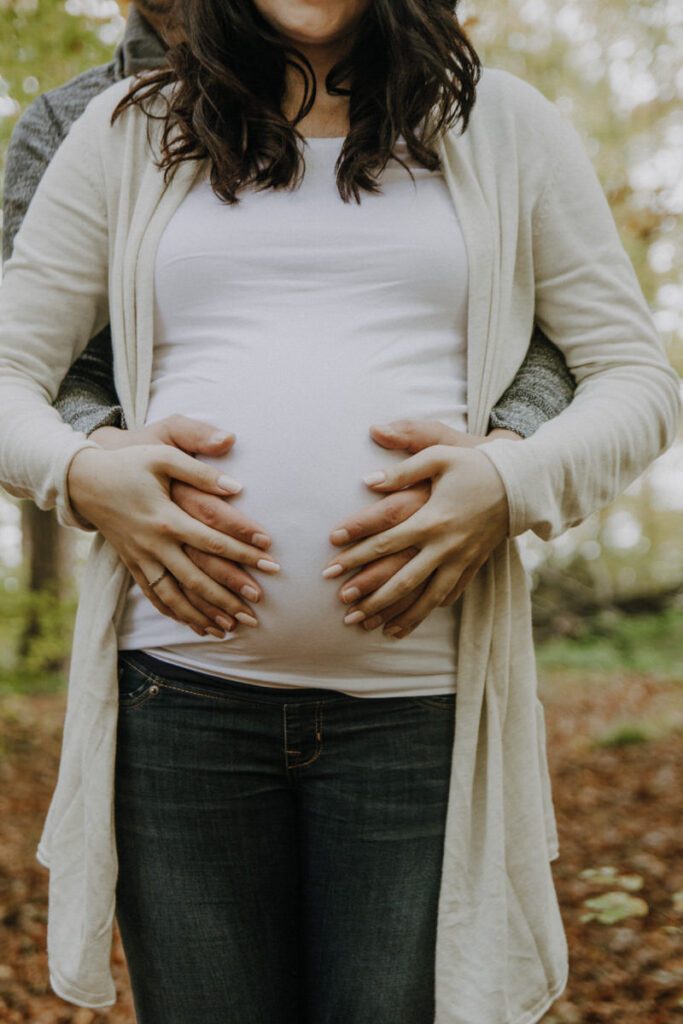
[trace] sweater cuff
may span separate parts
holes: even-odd
[[[76,431],[88,436],[100,427],[109,426],[125,429],[125,423],[122,406],[111,404],[104,399],[100,402],[96,399],[87,400],[82,393],[77,395],[66,392],[55,401],[54,406],[64,421]]]
[[[514,400],[502,404],[494,408],[491,412],[489,422],[489,431],[496,429],[505,429],[513,431],[525,438],[533,434],[549,417],[541,407]]]

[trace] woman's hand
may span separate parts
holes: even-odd
[[[279,565],[264,557],[262,549],[229,536],[198,521],[178,507],[170,496],[172,481],[178,480],[205,494],[220,498],[240,491],[241,485],[222,475],[216,470],[169,445],[159,444],[141,444],[115,450],[84,448],[77,452],[70,465],[67,482],[71,501],[76,511],[111,543],[145,594],[161,613],[188,624],[201,636],[205,631],[221,637],[236,625],[233,619],[247,615],[253,623],[256,617],[247,603],[208,576],[184,550],[184,543],[207,555],[231,559],[267,571],[279,571]],[[204,600],[216,612],[210,615],[198,610],[187,598],[188,591]],[[165,570],[169,571],[154,588],[150,586]]]
[[[234,444],[235,435],[220,431],[206,422],[182,415],[172,415],[141,427],[129,430],[106,426],[93,431],[90,437],[103,447],[111,450],[142,444],[168,444],[190,454],[202,454],[215,457],[227,454]],[[266,551],[272,543],[264,528],[235,507],[223,496],[208,493],[180,480],[171,480],[170,496],[179,507],[202,523],[248,544],[252,544]],[[216,582],[255,603],[262,599],[263,593],[257,580],[235,561],[203,552],[186,543],[183,548],[197,566]],[[222,610],[207,602],[198,594],[189,590],[183,592],[192,605],[215,623],[216,617],[225,615]],[[256,620],[252,618],[247,624],[256,626]]]
[[[334,575],[360,564],[364,566],[340,590],[341,601],[355,601],[348,613],[358,610],[365,613],[362,624],[370,630],[385,622],[388,628],[415,628],[435,606],[455,603],[497,543],[508,535],[507,500],[503,484],[493,464],[484,456],[471,460],[476,445],[495,436],[521,437],[511,431],[492,430],[485,438],[455,430],[442,424],[400,420],[387,427],[372,427],[374,438],[387,447],[424,453],[388,470],[388,480],[374,489],[394,489],[393,493],[344,523],[330,534],[333,545],[373,535],[369,541],[348,548],[332,561],[343,566]],[[452,501],[450,494],[456,469],[459,501]],[[444,450],[451,445],[455,459],[450,462]],[[432,483],[438,480],[438,495],[432,493]],[[358,597],[372,593],[368,600],[358,601]],[[418,484],[395,490],[416,480]],[[489,512],[480,502],[490,502]],[[414,543],[401,543],[401,537]]]
[[[374,440],[383,447],[415,453],[436,444],[464,447],[475,447],[484,442],[499,437],[522,440],[522,436],[510,430],[496,428],[483,437],[451,428],[441,422],[404,419],[385,425],[373,425],[370,430]],[[340,546],[383,531],[408,518],[429,499],[431,491],[431,481],[422,481],[417,484],[387,495],[346,520],[330,534],[331,542]],[[373,592],[386,582],[417,553],[418,548],[410,547],[401,552],[376,559],[360,569],[344,583],[339,592],[340,599],[345,605]],[[400,627],[397,617],[401,612],[410,610],[429,583],[427,578],[410,594],[391,604],[378,613],[358,623],[366,632],[385,624]],[[453,604],[461,595],[467,584],[462,589],[455,588],[441,606]]]

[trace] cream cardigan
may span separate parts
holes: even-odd
[[[481,446],[502,477],[510,502],[510,536],[497,547],[463,595],[457,665],[459,688],[436,947],[436,1024],[530,1024],[540,1019],[567,982],[567,948],[549,863],[559,855],[546,758],[543,707],[537,696],[529,590],[515,537],[529,528],[544,539],[555,537],[613,499],[675,440],[681,409],[678,379],[670,365],[594,170],[573,127],[538,90],[506,71],[485,67],[468,130],[453,129],[439,142],[444,172],[463,227],[471,269],[468,314],[469,431],[484,433],[492,406],[509,384],[526,354],[534,320],[561,349],[579,385],[572,405],[525,441],[495,440]],[[198,164],[182,164],[166,189],[147,148],[145,116],[134,108],[110,128],[108,115],[132,82],[129,77],[94,98],[71,130],[46,171],[20,229],[0,290],[0,478],[14,494],[31,498],[42,508],[56,507],[61,523],[78,527],[64,483],[73,454],[92,442],[63,423],[51,405],[67,369],[109,319],[112,325],[116,387],[129,425],[143,423],[148,395],[153,338],[153,259],[159,234],[192,183]],[[48,940],[50,979],[54,991],[71,1003],[96,1008],[116,1002],[110,962],[117,868],[112,801],[117,717],[116,626],[129,578],[125,567],[103,537],[95,533],[82,584],[73,645],[60,769],[36,857],[50,870]],[[158,145],[158,122],[152,122],[151,146]]]

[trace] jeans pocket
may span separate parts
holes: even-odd
[[[119,705],[125,708],[137,707],[159,693],[160,688],[158,682],[153,677],[120,654],[118,660],[118,683]]]

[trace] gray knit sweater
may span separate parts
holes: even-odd
[[[4,186],[3,227],[3,263],[11,254],[13,242],[34,192],[49,162],[71,126],[94,96],[118,80],[142,70],[159,66],[165,59],[164,44],[132,4],[124,35],[110,62],[87,71],[69,82],[38,97],[26,110],[15,127],[8,148]],[[507,428],[527,437],[545,421],[559,414],[572,400],[575,382],[559,349],[536,327],[532,335],[527,355],[516,376],[491,413],[489,428]],[[114,385],[111,337],[108,326],[91,340],[62,383],[55,404],[63,419],[73,427],[88,434],[104,425],[126,427]]]

